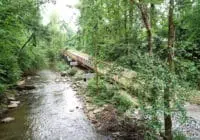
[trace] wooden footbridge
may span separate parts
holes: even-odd
[[[97,72],[102,75],[106,75],[113,81],[117,83],[125,89],[131,88],[137,75],[135,71],[134,71],[117,66],[115,64],[102,61],[98,61],[98,66],[96,69],[95,64],[96,60],[87,54],[74,50],[69,49],[62,52],[62,54],[63,58],[73,65],[80,65],[84,67],[93,71]],[[122,92],[124,96],[133,102],[135,106],[137,104],[135,99],[130,96],[129,94],[125,94],[125,92]]]
[[[103,75],[107,75],[111,76],[112,79],[121,85],[125,86],[126,87],[130,87],[132,83],[132,82],[136,77],[137,74],[134,71],[123,68],[119,66],[117,66],[112,63],[110,63],[102,61],[98,61],[98,66],[96,69],[95,64],[95,59],[90,56],[87,54],[74,50],[65,50],[63,53],[63,57],[73,64],[81,65],[82,66],[86,68],[90,69]]]

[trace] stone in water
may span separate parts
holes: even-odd
[[[20,101],[10,101],[11,104],[20,104]]]
[[[15,120],[15,118],[11,117],[7,117],[3,119],[0,121],[3,123],[8,123]]]
[[[12,104],[8,105],[8,108],[17,108],[18,106],[18,104]]]

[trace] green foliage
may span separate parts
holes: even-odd
[[[0,83],[0,94],[2,94],[5,90],[6,89],[5,85],[4,85]]]
[[[195,88],[199,88],[200,80],[200,74],[199,67],[195,64],[196,63],[186,59],[179,59],[181,60],[177,60],[176,65],[176,71],[179,77],[180,78],[183,85],[185,84],[189,84],[191,87]]]
[[[60,60],[62,61],[58,61],[54,64],[56,64],[56,69],[59,71],[63,72],[69,70],[69,64],[68,66],[64,60]]]
[[[93,97],[93,99],[94,103],[98,105],[102,105],[106,103],[110,103],[114,105],[118,110],[121,113],[123,113],[132,107],[132,102],[124,96],[122,96],[119,92],[118,94],[118,90],[117,86],[110,85],[109,83],[102,79],[100,79],[98,86],[98,88],[99,89],[97,89],[96,80],[95,78],[89,81],[87,89],[88,93],[88,95]],[[98,91],[98,95],[97,92],[97,91],[98,90]]]
[[[94,96],[98,96],[99,99],[102,100],[109,101],[114,96],[116,89],[116,87],[114,86],[109,85],[108,82],[107,83],[104,79],[100,79],[98,85],[98,90],[97,88],[96,81],[95,77],[94,79],[91,79],[88,84],[88,91],[89,95]],[[97,89],[99,92],[99,94],[97,95]]]
[[[68,75],[70,76],[74,76],[77,72],[77,68],[73,67],[72,68],[68,70]]]
[[[42,25],[41,22],[40,8],[40,4],[38,0],[20,0],[16,1],[12,0],[2,0],[0,3],[0,38],[0,92],[8,86],[8,85],[12,85],[16,83],[16,81],[20,79],[21,74],[27,73],[34,72],[39,69],[46,67],[49,61],[53,62],[58,59],[59,50],[66,44],[64,44],[66,37],[65,33],[61,31],[59,20],[56,15],[52,15],[51,22],[46,26]]]
[[[155,131],[155,133],[161,132],[162,125],[162,119],[157,119],[165,113],[170,115],[174,110],[178,110],[182,113],[182,117],[180,121],[185,118],[185,112],[183,106],[184,101],[186,100],[189,95],[188,96],[188,91],[190,91],[190,87],[186,84],[183,83],[184,79],[182,79],[179,75],[174,72],[172,72],[168,69],[168,65],[162,61],[159,57],[154,56],[150,57],[146,55],[138,55],[138,61],[136,69],[141,73],[138,73],[138,79],[137,79],[140,84],[141,88],[137,89],[137,94],[139,98],[140,106],[145,116],[149,119],[148,123],[150,128]],[[167,94],[170,98],[171,108],[165,108],[164,103],[166,99],[162,97]]]
[[[102,105],[108,102],[109,102],[110,99],[109,99],[107,95],[108,91],[107,93],[107,88],[105,84],[105,81],[101,80],[99,82],[98,89],[97,88],[96,81],[95,79],[90,79],[88,83],[87,89],[87,93],[89,97],[90,95],[93,99],[93,102],[96,104],[101,106]],[[99,93],[97,96],[97,90],[98,90]]]
[[[26,49],[22,51],[19,57],[19,64],[22,71],[27,72],[31,70],[36,70],[41,68],[45,68],[43,67],[47,66],[47,61],[45,59],[45,55],[43,50],[42,49],[34,48],[33,49],[29,50],[31,49]]]
[[[68,33],[69,32],[65,33],[64,30],[70,30],[69,27],[68,28],[65,24],[67,23],[61,23],[59,20],[58,15],[57,17],[56,13],[53,13],[50,18],[50,22],[47,26],[46,33],[46,44],[49,47],[45,46],[46,50],[46,55],[49,60],[49,61],[53,63],[59,59],[58,57],[60,54],[60,50],[65,47],[65,43],[66,39],[69,39],[66,37],[71,37],[72,32]],[[70,34],[70,36],[66,36],[69,34]]]
[[[112,103],[115,105],[119,112],[125,112],[132,107],[132,102],[124,96],[123,96],[118,93],[117,93],[113,96],[112,101]]]
[[[0,49],[1,47],[0,54],[0,83],[1,87],[5,87],[7,85],[13,84],[20,78],[21,74],[26,68],[30,67],[34,67],[37,63],[31,63],[29,62],[33,61],[33,57],[34,56],[30,57],[30,49],[29,52],[24,50],[27,48],[37,45],[35,43],[35,38],[40,19],[39,15],[39,11],[37,11],[37,9],[36,0],[28,1],[21,0],[17,1],[11,1],[3,0],[2,2],[1,0],[0,13],[0,27],[1,25],[0,34]],[[35,55],[34,60],[39,59]],[[31,36],[29,35],[32,34]]]
[[[55,52],[55,49],[54,48],[50,48],[46,51],[46,55],[50,62],[55,62],[57,55]]]
[[[173,139],[176,140],[187,140],[187,137],[183,134],[180,132],[175,132],[174,137]]]
[[[121,66],[137,71],[138,75],[137,83],[139,83],[140,87],[132,92],[139,97],[141,108],[146,116],[150,117],[149,126],[155,131],[153,132],[158,133],[163,125],[160,120],[156,119],[161,115],[166,114],[171,114],[173,110],[178,110],[182,112],[182,116],[185,116],[182,106],[183,102],[188,96],[186,93],[192,88],[197,88],[200,84],[199,70],[200,70],[200,30],[199,26],[200,18],[199,14],[200,8],[200,4],[198,0],[189,0],[175,1],[175,5],[174,11],[170,12],[167,10],[172,9],[173,5],[171,5],[169,9],[168,1],[158,0],[143,0],[139,1],[117,0],[113,0],[109,1],[105,0],[82,0],[79,6],[81,13],[79,21],[81,27],[78,33],[79,44],[79,48],[94,56],[98,59],[106,61],[110,61]],[[153,55],[151,56],[147,55],[147,48],[146,31],[149,27],[152,33],[153,49]],[[174,24],[175,26],[175,40],[171,39],[172,35],[169,29]],[[171,49],[167,48],[170,38],[174,47]],[[105,90],[100,83],[99,94],[102,94],[101,89],[105,93],[107,89]],[[168,17],[172,16],[174,23],[168,22]],[[91,87],[93,94],[97,90],[95,87]],[[163,106],[166,102],[171,104],[170,107]],[[170,97],[167,101],[164,95]],[[170,62],[174,64],[174,66],[169,66]],[[169,54],[174,58],[170,59]],[[145,23],[149,21],[149,25]],[[175,56],[173,56],[173,52],[175,52]]]
[[[88,92],[88,94],[91,96],[95,96],[97,92],[97,88],[96,81],[95,79],[90,79],[90,81],[88,83],[88,88],[87,86]],[[105,93],[107,89],[104,81],[102,80],[100,80],[99,83],[98,87],[99,87],[98,91],[99,89],[99,93],[103,93],[104,94]]]
[[[1,56],[0,63],[0,84],[10,84],[14,83],[18,80],[21,73],[21,71],[17,61],[17,57],[13,56],[12,54],[8,52],[2,52],[4,51],[0,52],[0,58]]]

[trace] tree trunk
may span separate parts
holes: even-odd
[[[34,33],[31,34],[31,35],[21,48],[20,47],[19,54],[22,52],[23,48],[24,49],[34,36]]]
[[[170,0],[169,4],[169,8],[168,23],[168,48],[169,52],[168,57],[169,68],[172,73],[174,70],[174,64],[173,59],[174,55],[174,51],[173,47],[175,38],[175,32],[173,18],[174,2],[174,0]],[[165,111],[164,116],[165,133],[165,139],[167,140],[171,140],[173,139],[172,130],[172,126],[171,113],[166,113]],[[167,87],[167,88],[164,95],[164,101],[165,109],[168,110],[170,109],[170,87]]]
[[[153,52],[152,53],[152,48],[153,44],[151,43],[153,43],[152,40],[152,35],[151,26],[151,22],[149,14],[148,15],[147,5],[144,4],[140,1],[137,5],[137,6],[140,10],[142,18],[143,21],[146,29],[147,34],[148,46],[149,55],[151,56]]]
[[[155,6],[156,5],[152,4],[150,6],[150,19],[151,27],[152,29],[155,25],[155,21],[156,22],[155,20],[156,16],[155,10]]]
[[[169,52],[168,57],[168,61],[170,70],[173,71],[174,69],[174,64],[173,60],[174,54],[174,49],[173,45],[174,47],[175,35],[175,30],[173,18],[174,4],[174,0],[170,0],[169,4],[169,8],[168,23],[168,48]]]
[[[129,18],[128,31],[129,29],[128,34],[129,39],[127,40],[129,40],[128,45],[128,49],[127,54],[129,57],[130,53],[130,49],[131,51],[130,45],[132,37],[133,27],[133,2],[130,1],[129,4],[129,8],[128,13],[129,17],[128,15]]]
[[[133,6],[132,2],[130,2],[129,11],[129,27],[130,33],[132,31],[133,27]]]
[[[124,36],[126,46],[128,43],[128,33],[127,29],[128,17],[128,13],[127,15],[128,11],[127,12],[128,1],[126,0],[124,0],[124,5],[125,9],[124,14]]]
[[[166,91],[165,89],[164,98],[164,105],[165,109],[164,118],[165,135],[165,140],[172,140],[173,136],[172,135],[172,124],[171,115],[170,113],[166,113],[166,111],[170,109],[170,99],[169,88],[167,87]]]

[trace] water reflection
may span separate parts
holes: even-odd
[[[8,115],[15,117],[15,121],[9,124],[0,124],[0,139],[3,140],[49,140],[96,140],[106,139],[105,137],[97,135],[85,116],[81,108],[82,104],[77,98],[74,91],[70,86],[70,83],[56,82],[58,77],[56,73],[48,70],[43,71],[39,72],[40,78],[38,77],[32,78],[30,82],[34,83],[37,88],[30,93],[27,97],[26,101],[21,107],[16,110],[9,113]]]

